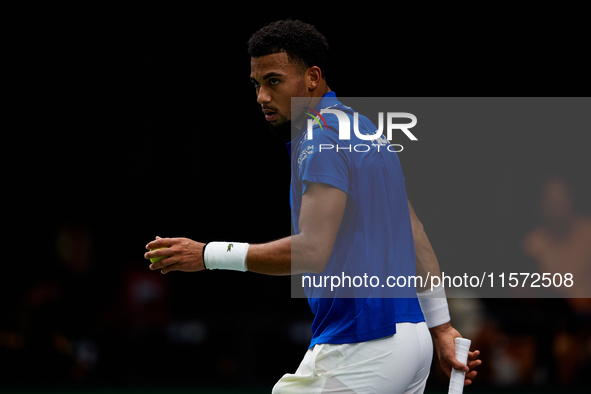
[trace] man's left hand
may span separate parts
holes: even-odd
[[[458,331],[452,327],[449,322],[430,329],[436,351],[442,368],[449,378],[451,374],[451,368],[466,372],[465,377],[464,385],[470,385],[478,373],[474,370],[477,366],[481,365],[482,361],[478,357],[481,351],[477,350],[468,353],[468,358],[467,365],[458,361],[455,356],[455,338],[462,337]]]

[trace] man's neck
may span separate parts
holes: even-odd
[[[316,88],[311,94],[309,104],[306,106],[310,108],[315,108],[325,94],[331,91],[331,90],[325,82],[323,85]],[[293,125],[298,129],[299,129],[303,126],[304,118],[300,118],[302,119],[298,122]]]

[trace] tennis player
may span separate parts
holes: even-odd
[[[255,87],[257,100],[269,125],[278,132],[297,132],[291,144],[292,175],[291,182],[291,207],[295,235],[267,243],[250,245],[242,242],[211,242],[206,245],[186,238],[159,238],[149,243],[147,249],[165,248],[145,253],[145,258],[164,257],[149,268],[163,272],[225,269],[273,275],[304,274],[313,278],[372,270],[388,275],[439,274],[437,260],[422,226],[407,199],[403,175],[397,155],[387,149],[388,144],[384,137],[365,142],[376,148],[361,153],[348,149],[319,151],[318,146],[343,145],[338,138],[339,125],[336,116],[323,116],[323,130],[317,122],[313,127],[313,139],[308,137],[305,109],[292,114],[291,97],[302,97],[308,110],[319,113],[323,109],[339,110],[353,121],[353,110],[341,104],[328,86],[324,73],[328,47],[325,37],[312,26],[299,21],[286,20],[271,23],[255,33],[249,40],[249,53],[251,57],[251,79]],[[391,297],[374,288],[352,294],[341,288],[327,296],[328,289],[308,285],[305,289],[314,317],[310,347],[294,374],[285,374],[274,387],[273,393],[423,393],[430,370],[434,343],[442,367],[449,377],[452,368],[466,372],[465,385],[470,384],[477,374],[474,368],[480,364],[478,351],[470,352],[467,365],[455,359],[454,338],[462,336],[451,325],[443,287],[425,291],[414,289],[409,297]],[[359,116],[359,127],[363,134],[373,135],[377,128],[364,117]],[[350,147],[361,141],[353,135],[348,142]]]

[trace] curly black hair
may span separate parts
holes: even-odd
[[[327,56],[329,47],[326,38],[312,25],[296,20],[287,19],[274,22],[267,25],[256,32],[251,36],[248,42],[248,54],[252,57],[259,57],[277,53],[285,52],[290,60],[298,65],[303,72],[310,67],[315,66],[319,67],[322,71],[322,77],[325,77]]]

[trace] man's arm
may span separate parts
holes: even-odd
[[[288,275],[302,273],[318,273],[324,270],[331,254],[342,219],[346,203],[347,195],[341,190],[325,184],[315,183],[309,183],[302,198],[299,223],[299,233],[295,235],[267,243],[249,245],[246,260],[247,270],[254,272],[270,275]],[[150,269],[155,270],[161,269],[163,274],[172,271],[200,271],[205,269],[203,261],[203,247],[206,245],[186,238],[158,238],[146,245],[147,249],[167,248],[152,251],[145,254],[145,258],[165,257],[164,259],[150,265]]]
[[[319,273],[324,270],[332,252],[334,244],[342,219],[346,203],[347,195],[342,190],[325,184],[315,183],[309,183],[303,196],[298,226],[300,230],[298,234],[269,243],[250,246],[247,257],[247,266],[249,271],[272,275],[287,275],[303,273]]]
[[[477,373],[474,369],[482,363],[478,358],[480,351],[469,352],[467,365],[460,363],[455,356],[455,338],[461,337],[461,334],[451,326],[450,321],[444,323],[430,328],[431,333],[441,366],[449,378],[452,367],[458,370],[462,370],[466,372],[464,385],[471,384]],[[441,274],[438,261],[424,229],[409,201],[408,203],[415,246],[416,262],[417,275],[421,276],[425,280],[428,272],[430,276],[439,276]],[[429,291],[430,285],[424,282],[422,287],[417,290],[421,292]]]
[[[416,268],[417,274],[423,278],[422,285],[416,290],[421,292],[430,288],[430,283],[426,283],[427,273],[431,276],[440,276],[440,270],[438,261],[422,224],[418,218],[414,210],[409,201],[408,202],[409,209],[415,247],[416,263]]]

